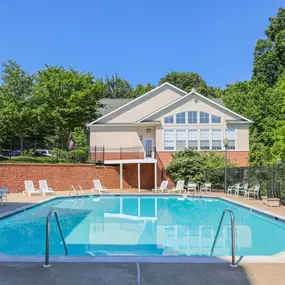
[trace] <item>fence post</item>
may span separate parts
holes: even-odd
[[[261,188],[262,174],[261,170],[261,166],[259,166],[258,170],[259,168],[258,179],[258,183],[260,186],[260,190]],[[261,189],[259,192],[259,200],[261,196]]]
[[[103,146],[103,163],[104,165],[105,152],[105,146]]]

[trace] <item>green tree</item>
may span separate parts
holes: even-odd
[[[134,96],[133,91],[133,89],[131,85],[127,80],[123,79],[116,74],[110,77],[106,76],[104,83],[104,90],[103,97],[106,98],[130,98]]]
[[[187,92],[190,92],[192,88],[195,88],[197,92],[203,88],[205,89],[207,87],[206,83],[203,79],[198,73],[190,72],[176,72],[172,71],[174,72],[170,72],[160,79],[158,85],[160,85],[166,82],[167,82]]]
[[[220,88],[207,86],[206,82],[203,79],[198,73],[190,72],[170,72],[161,78],[158,84],[159,85],[163,84],[163,83],[167,82],[187,92],[190,92],[193,87],[197,92],[198,92],[207,97],[214,98],[221,97],[222,93],[222,91]]]
[[[284,57],[285,57],[284,51],[285,49],[285,8],[279,8],[277,16],[273,18],[269,18],[270,23],[268,27],[265,31],[267,38],[258,41],[255,48],[254,55],[253,79],[263,83],[267,83],[271,88],[277,81],[279,76],[280,76],[284,73],[285,65]]]
[[[59,146],[64,149],[67,149],[69,140],[72,133],[77,126],[83,128],[85,124],[97,118],[98,100],[102,97],[103,91],[103,85],[101,81],[95,80],[92,74],[88,73],[80,73],[72,69],[65,70],[63,67],[51,66],[46,66],[46,69],[39,71],[35,77],[35,83],[32,94],[32,100],[36,109],[36,113],[41,124],[50,126],[53,130],[55,135],[59,140]]]
[[[135,89],[134,91],[134,95],[135,97],[138,96],[144,95],[146,93],[150,91],[156,87],[150,83],[147,83],[145,86],[141,84],[138,84]]]
[[[25,137],[30,134],[33,133],[35,125],[32,119],[33,115],[33,110],[30,105],[30,98],[33,85],[33,76],[29,74],[21,68],[21,66],[14,61],[9,60],[9,61],[2,63],[2,84],[0,87],[0,137],[5,140],[9,137],[19,137],[21,144],[21,149],[22,151]]]

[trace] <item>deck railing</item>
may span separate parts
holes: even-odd
[[[145,148],[140,146],[130,147],[108,148],[107,148],[103,146],[93,146],[95,147],[91,147],[90,155],[90,159],[91,161],[95,161],[99,163],[104,163],[105,161],[116,160],[122,160],[143,159],[148,159],[152,158],[155,159],[156,157],[156,149],[155,147],[149,148]]]

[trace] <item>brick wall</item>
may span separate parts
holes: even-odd
[[[228,159],[236,164],[237,166],[242,167],[248,166],[248,152],[244,151],[228,151]],[[162,163],[165,167],[170,163],[173,158],[172,155],[176,153],[174,152],[158,152],[157,154]],[[217,152],[215,153],[224,156],[224,152]]]
[[[120,180],[119,167],[107,166],[79,165],[69,164],[71,165],[59,164],[50,165],[48,164],[0,164],[0,186],[8,186],[10,192],[20,192],[24,190],[24,180],[30,180],[34,181],[36,187],[38,187],[38,180],[47,180],[50,187],[57,191],[64,191],[69,189],[70,185],[81,185],[83,189],[90,189],[94,179],[100,179],[102,184],[108,188],[119,188]],[[123,188],[137,188],[137,168],[138,170],[137,164],[124,165],[123,174]],[[154,185],[154,164],[141,164],[141,189],[151,189]]]

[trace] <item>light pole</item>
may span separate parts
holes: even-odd
[[[224,155],[225,160],[225,164],[224,179],[224,191],[226,194],[227,188],[227,150],[229,142],[227,138],[226,137],[223,141],[223,142],[225,149],[225,157]]]
[[[278,162],[280,172],[281,176],[281,185],[279,191],[280,189],[280,194],[279,192],[280,196],[282,191],[283,193],[283,176],[284,176],[282,164],[283,164],[283,162],[281,158],[278,158],[277,162]]]

